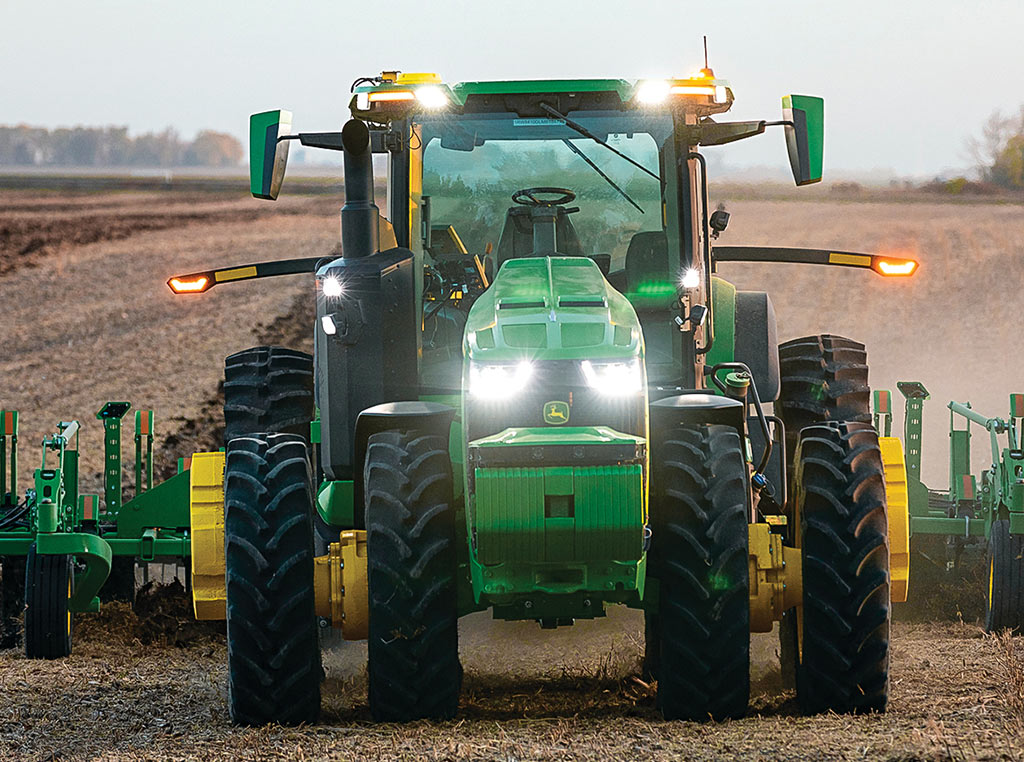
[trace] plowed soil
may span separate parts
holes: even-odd
[[[78,618],[74,655],[54,662],[27,661],[16,650],[0,651],[0,759],[731,759],[1024,759],[1024,653],[1017,641],[986,636],[976,624],[980,591],[951,587],[900,612],[893,630],[891,706],[886,715],[802,717],[779,679],[776,639],[770,634],[755,636],[751,713],[745,720],[717,724],[665,723],[658,719],[651,688],[639,679],[643,619],[634,612],[611,608],[609,618],[547,633],[528,623],[500,623],[476,614],[461,622],[461,645],[466,673],[460,717],[456,722],[399,726],[370,724],[365,699],[365,650],[359,643],[326,650],[322,724],[309,728],[234,729],[226,720],[226,651],[219,631],[190,623],[185,601],[164,590],[142,618],[117,603]],[[200,297],[173,297],[163,283],[171,274],[267,259],[325,254],[337,244],[337,201],[297,198],[271,205],[229,196],[152,194],[50,195],[0,192],[0,232],[0,264],[0,407],[21,410],[22,491],[38,456],[36,445],[58,420],[81,419],[85,488],[99,491],[102,430],[92,416],[108,398],[156,409],[159,455],[166,464],[177,454],[216,442],[218,384],[224,355],[265,339],[296,344],[310,335],[309,280],[301,276],[220,287]],[[924,263],[917,279],[888,282],[870,273],[799,266],[728,265],[722,273],[746,288],[766,288],[774,295],[782,339],[824,329],[857,337],[869,345],[873,386],[894,388],[896,379],[915,378],[929,386],[935,401],[926,411],[925,479],[936,488],[945,486],[945,399],[968,398],[989,415],[1005,414],[1007,394],[1024,389],[1024,363],[1013,350],[1024,305],[1024,214],[1014,205],[871,202],[736,200],[719,192],[734,217],[722,243],[771,243],[914,253]]]

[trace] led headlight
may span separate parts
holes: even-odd
[[[487,364],[471,363],[469,370],[469,392],[472,396],[484,399],[504,399],[512,397],[521,392],[528,383],[533,374],[533,365],[527,361],[523,361],[517,364]]]
[[[610,396],[624,396],[639,393],[643,388],[643,376],[639,359],[635,359],[619,362],[592,362],[587,360],[581,361],[581,369],[588,386],[594,389],[600,394]]]

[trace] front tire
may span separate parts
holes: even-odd
[[[657,664],[659,704],[665,719],[714,720],[744,716],[748,706],[750,656],[748,550],[747,472],[738,434],[731,426],[683,426],[668,432],[656,451],[651,483],[652,568],[659,584],[659,613],[648,621],[659,625],[660,659]]]
[[[456,716],[463,675],[458,653],[457,562],[451,464],[446,439],[414,431],[387,431],[369,437],[364,476],[365,480],[369,606],[369,704],[374,720],[405,722],[421,719],[445,720]]]
[[[229,705],[233,722],[246,725],[313,723],[319,715],[322,670],[315,610],[311,478],[306,443],[298,437],[284,433],[232,439],[227,450],[225,473],[225,539]]]
[[[805,428],[801,433],[796,462],[796,499],[803,569],[803,607],[797,610],[797,633],[803,633],[796,678],[799,703],[805,713],[883,711],[887,706],[890,618],[888,527],[884,474],[877,434],[868,423],[829,423]]]
[[[25,595],[26,602],[25,619],[25,653],[27,658],[57,659],[69,656],[72,648],[73,615],[68,605],[74,588],[73,564],[71,555],[50,555],[38,554],[34,543],[29,550],[26,562]]]
[[[986,631],[991,633],[1005,629],[1020,630],[1024,624],[1024,569],[1024,536],[1009,534],[1009,520],[993,521],[989,542],[988,558],[989,564],[988,591],[986,611]]]

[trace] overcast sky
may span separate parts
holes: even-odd
[[[700,3],[562,0],[486,2],[384,0],[380,2],[225,0],[44,0],[0,0],[0,124],[25,123],[38,126],[129,125],[133,134],[175,126],[186,138],[206,127],[245,137],[248,113],[279,107],[292,109],[298,130],[329,130],[344,120],[351,81],[387,69],[438,72],[448,82],[478,79],[606,77],[638,78],[688,73],[702,65],[701,35],[708,34],[712,68],[736,91],[733,118],[778,118],[781,94],[792,92],[820,95],[826,99],[826,172],[882,170],[899,175],[926,175],[969,164],[964,144],[993,110],[1014,111],[1024,102],[1024,0],[904,0],[845,2],[706,0]],[[770,134],[730,148],[725,158],[730,166],[786,164],[782,136]]]

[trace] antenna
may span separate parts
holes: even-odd
[[[703,35],[704,55],[704,68],[707,69],[708,67],[708,56],[707,39],[707,35]]]

